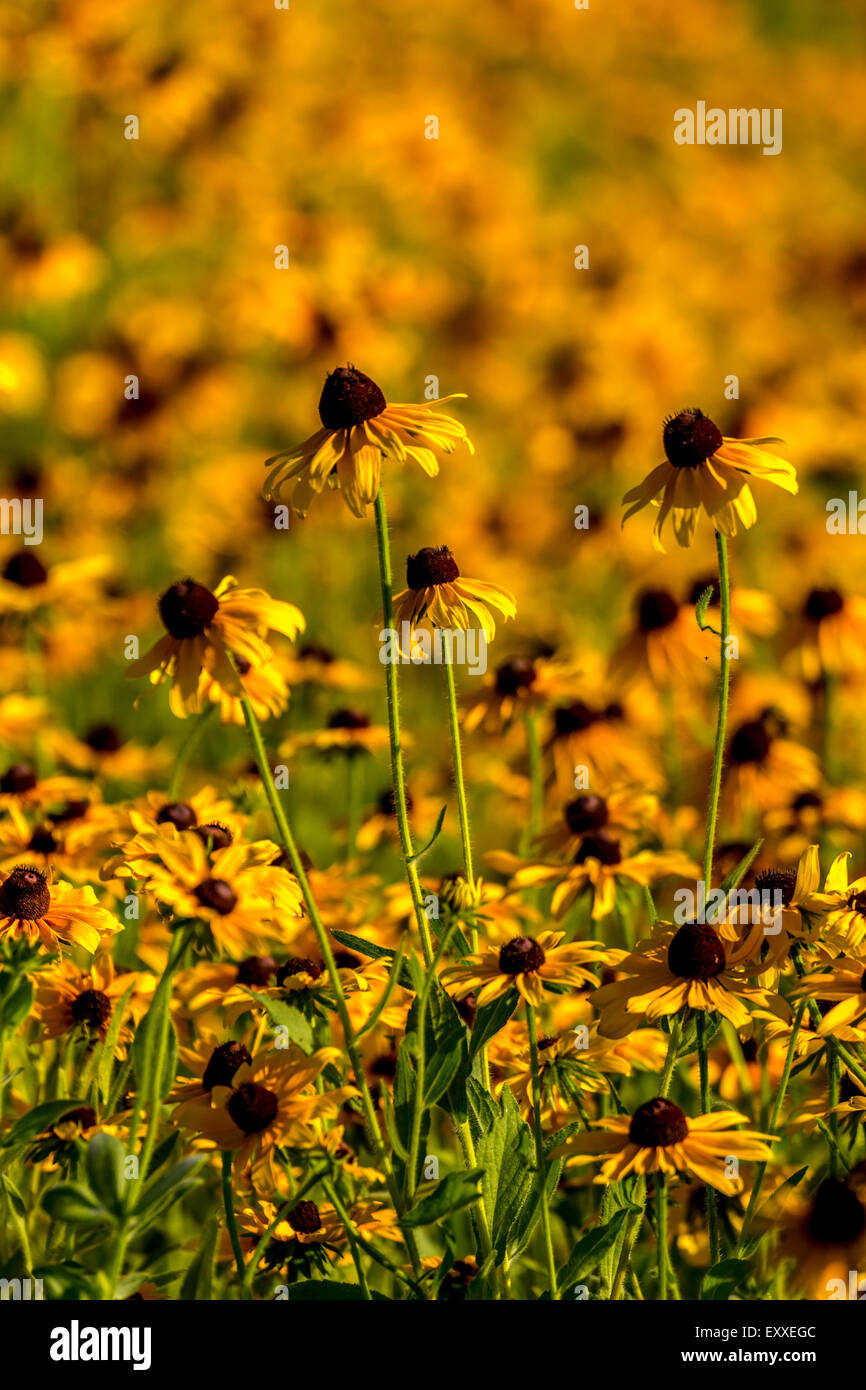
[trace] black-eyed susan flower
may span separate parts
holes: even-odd
[[[866,936],[866,874],[849,882],[848,865],[851,853],[844,852],[835,858],[828,871],[822,891],[811,896],[809,906],[818,918],[822,943],[835,951],[859,955]]]
[[[822,780],[818,760],[813,751],[778,732],[773,717],[746,720],[734,728],[727,743],[725,783],[723,789],[723,802],[732,815],[747,818],[784,805],[794,796],[816,789]]]
[[[614,910],[617,882],[647,886],[669,876],[695,880],[700,874],[699,865],[680,850],[641,850],[632,854],[627,853],[617,836],[605,828],[584,833],[570,863],[526,861],[508,852],[493,851],[486,856],[487,861],[500,872],[509,876],[511,887],[520,888],[555,886],[552,901],[552,913],[559,920],[583,892],[590,891],[592,898],[592,920],[600,920]]]
[[[627,1076],[632,1072],[631,1062],[618,1050],[618,1041],[601,1037],[595,1024],[539,1038],[537,1046],[543,1117],[563,1124],[565,1114],[590,1095],[608,1092],[608,1077]],[[514,1092],[524,1114],[528,1114],[534,1104],[534,1077],[526,1027],[512,1021],[494,1039],[488,1050],[495,1080],[494,1090],[497,1094],[506,1083]]]
[[[148,1009],[157,983],[156,977],[146,972],[117,972],[109,951],[100,951],[95,957],[89,970],[83,971],[72,961],[66,960],[40,973],[36,983],[35,1014],[41,1019],[45,1037],[57,1037],[79,1032],[88,1037],[105,1040],[116,1009],[123,1000],[123,1016],[115,1043],[115,1055],[123,1059],[133,1036],[133,1029]]]
[[[855,1271],[854,1298],[862,1297],[858,1282],[866,1260],[866,1201],[853,1174],[846,1180],[827,1176],[809,1196],[785,1189],[773,1202],[771,1209],[774,1228],[782,1230],[776,1253],[778,1259],[793,1261],[791,1274],[795,1287],[812,1299],[850,1298],[850,1272]]]
[[[732,1195],[742,1190],[743,1178],[729,1176],[729,1158],[761,1162],[769,1158],[774,1137],[754,1130],[737,1128],[747,1123],[747,1118],[734,1111],[719,1111],[690,1118],[668,1098],[658,1097],[644,1103],[632,1114],[603,1117],[591,1131],[573,1136],[555,1151],[580,1164],[591,1163],[604,1156],[605,1160],[596,1182],[618,1182],[631,1174],[694,1175],[724,1194]]]
[[[145,655],[131,664],[125,673],[130,679],[148,675],[153,685],[171,679],[171,709],[179,717],[202,710],[201,672],[205,672],[235,699],[245,692],[231,659],[238,658],[254,666],[269,663],[274,655],[264,636],[270,631],[278,631],[293,640],[306,624],[302,614],[294,605],[273,599],[261,589],[241,589],[232,575],[225,577],[213,592],[190,578],[174,583],[160,598],[158,608],[166,633]]]
[[[388,727],[372,723],[368,713],[355,707],[345,706],[334,710],[327,720],[323,728],[293,734],[280,745],[280,755],[290,757],[302,749],[312,749],[325,755],[334,754],[344,754],[350,756],[361,753],[376,753],[389,745]]]
[[[678,928],[659,921],[651,938],[639,944],[619,965],[626,978],[602,986],[590,997],[601,1013],[599,1029],[603,1036],[619,1038],[646,1021],[653,1022],[687,1008],[703,1012],[716,1011],[741,1030],[751,1025],[750,1008],[768,1008],[777,998],[766,990],[756,987],[741,967],[755,952],[755,936],[761,933],[760,923],[743,942],[729,942],[712,926],[705,923],[687,924]]]
[[[559,818],[544,830],[538,840],[538,850],[544,855],[559,855],[570,860],[578,851],[584,837],[604,830],[622,840],[651,824],[659,809],[657,795],[629,786],[613,786],[602,795],[595,791],[579,793],[565,804]]]
[[[610,661],[610,675],[615,681],[649,675],[656,684],[663,686],[685,682],[693,683],[712,669],[707,659],[715,653],[712,635],[698,627],[693,606],[689,604],[679,604],[673,595],[666,590],[656,588],[640,591],[635,602],[635,619],[631,630],[613,652]]]
[[[829,676],[862,674],[866,667],[866,598],[858,595],[845,595],[838,589],[830,587],[814,587],[807,593],[798,614],[788,625],[782,636],[782,647],[791,667],[798,670],[806,682],[815,683]]]
[[[499,733],[508,728],[514,719],[527,712],[551,708],[556,702],[577,697],[579,669],[569,661],[550,655],[516,654],[483,676],[483,689],[467,708],[462,722],[468,733],[481,726],[489,733]]]
[[[541,932],[536,937],[516,936],[500,947],[489,946],[476,954],[466,956],[459,963],[446,967],[441,976],[443,985],[459,1000],[473,993],[480,1008],[515,988],[526,1003],[537,1006],[544,1002],[545,987],[579,987],[597,983],[593,969],[617,960],[622,953],[608,949],[595,942],[571,942],[563,944],[565,932]]]
[[[192,1103],[184,1107],[183,1127],[193,1130],[220,1149],[233,1152],[235,1171],[244,1171],[253,1161],[268,1167],[275,1146],[302,1146],[315,1138],[310,1126],[317,1118],[336,1117],[345,1099],[358,1094],[353,1086],[317,1091],[314,1084],[324,1068],[341,1056],[339,1049],[326,1046],[307,1056],[297,1048],[266,1051],[239,1065],[226,1083],[213,1085],[207,1100],[203,1099],[198,1107]]]
[[[153,857],[133,859],[118,867],[141,876],[146,890],[157,902],[170,908],[176,920],[195,920],[206,923],[213,940],[222,953],[238,959],[284,937],[286,920],[302,915],[302,897],[298,881],[284,868],[263,860],[261,849],[255,845],[233,844],[210,851],[199,835],[180,835],[172,824],[160,826],[160,834],[153,837],[156,852]]]
[[[88,886],[75,888],[63,881],[51,882],[46,873],[29,864],[20,864],[0,877],[0,942],[10,938],[22,937],[32,943],[40,943],[50,951],[60,951],[61,943],[80,947],[92,955],[97,950],[102,940],[120,931],[120,924],[107,909],[99,904],[92,888]]]
[[[500,586],[462,576],[454,557],[446,546],[424,548],[406,558],[406,588],[394,597],[394,620],[401,635],[405,623],[410,639],[409,646],[414,653],[418,648],[413,636],[418,629],[431,633],[435,630],[468,630],[472,627],[484,632],[487,642],[494,638],[496,627],[493,610],[501,613],[506,620],[515,616],[516,604],[512,595]]]
[[[622,522],[653,501],[659,506],[654,528],[654,546],[662,552],[661,534],[665,522],[671,514],[675,537],[681,546],[691,545],[700,511],[706,512],[716,530],[726,537],[736,536],[738,523],[749,529],[756,521],[757,513],[749,482],[751,478],[771,482],[790,493],[799,491],[794,466],[759,446],[780,441],[771,439],[737,440],[724,437],[715,423],[696,407],[682,411],[665,422],[662,439],[667,461],[654,468],[642,483],[625,494],[622,502],[629,505]]]
[[[352,366],[337,369],[328,375],[318,405],[323,428],[298,446],[265,461],[270,470],[262,491],[266,499],[278,498],[285,483],[291,483],[290,502],[300,516],[306,515],[313,498],[328,486],[339,488],[353,514],[362,518],[379,491],[383,457],[402,464],[407,459],[417,463],[431,477],[438,473],[437,451],[451,454],[459,441],[475,452],[462,424],[435,408],[463,396],[454,395],[420,404],[389,404],[377,384]]]
[[[833,960],[830,970],[810,972],[803,977],[793,992],[793,996],[834,1002],[834,1006],[823,1017],[818,1029],[820,1036],[835,1035],[841,1026],[847,1028],[862,1024],[866,1014],[866,959],[859,957],[841,956]]]

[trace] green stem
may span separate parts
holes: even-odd
[[[640,1206],[640,1210],[631,1215],[628,1219],[618,1266],[611,1292],[611,1301],[620,1301],[626,1275],[629,1268],[631,1257],[644,1216],[646,1197],[646,1180],[642,1174],[637,1179],[632,1197],[633,1204]]]
[[[526,732],[528,765],[530,784],[530,812],[528,832],[524,840],[524,850],[540,834],[542,824],[543,808],[542,761],[538,722],[533,712],[527,712],[524,716],[524,724]]]
[[[232,1181],[232,1170],[233,1156],[231,1151],[224,1150],[222,1154],[222,1195],[227,1224],[237,1272],[243,1284],[245,1273],[245,1267],[233,1202]]]
[[[549,1286],[551,1299],[558,1299],[556,1268],[553,1249],[551,1224],[546,1182],[546,1165],[542,1129],[542,1101],[535,1012],[534,1006],[527,1004],[526,1008],[529,1036],[533,1091],[533,1115],[537,1174],[539,1190],[538,1197],[541,1207]]]
[[[388,660],[385,664],[387,705],[391,766],[396,812],[402,855],[425,961],[429,965],[433,953],[428,921],[424,907],[424,899],[415,859],[408,813],[400,726],[398,676],[396,662]],[[384,629],[394,631],[393,589],[387,517],[383,490],[380,486],[375,502],[375,514]]]
[[[718,561],[721,617],[720,646],[720,677],[719,700],[709,804],[707,818],[703,871],[705,887],[709,891],[712,875],[714,850],[725,745],[730,685],[730,667],[727,652],[728,639],[730,632],[730,587],[726,539],[718,530],[716,536]]]
[[[667,1218],[667,1175],[658,1171],[656,1178],[657,1215],[656,1230],[658,1253],[658,1297],[660,1301],[667,1301],[668,1295],[667,1289],[668,1281]]]
[[[444,655],[454,775],[463,853],[465,880],[471,890],[474,886],[474,874],[468,806],[464,780],[461,741],[453,666],[452,638],[450,632],[443,630]],[[478,951],[478,935],[477,924],[473,921],[471,928],[472,950]]]
[[[700,1011],[697,1016],[697,1032],[701,1102],[702,1113],[706,1115],[710,1110],[710,1101],[706,1031],[706,1017],[704,1012]],[[709,1184],[705,1184],[708,1231],[712,1264],[715,1265],[720,1260],[720,1244],[715,1189]]]
[[[354,1227],[349,1214],[336,1191],[336,1185],[323,1180],[324,1191],[334,1207],[345,1228],[363,1298],[367,1301],[373,1301],[367,1280],[360,1251],[360,1236]]]
[[[361,1101],[368,1141],[386,1175],[386,1181],[399,1218],[404,1212],[390,1157],[381,1135],[367,1080],[329,938],[318,910],[293,834],[279,798],[268,761],[259,724],[248,698],[244,696],[241,701],[250,742],[280,842],[292,866],[330,978],[346,1047],[352,1066]],[[420,1278],[422,1272],[414,1232],[407,1228],[404,1237],[416,1279]]]
[[[804,999],[799,1006],[793,1023],[781,1079],[776,1095],[769,1123],[770,1133],[776,1133],[796,1053],[796,1046],[801,1025],[808,1001]],[[749,1226],[758,1202],[767,1166],[767,1161],[761,1161],[757,1167],[752,1189],[740,1233],[737,1253],[739,1258],[743,1249]]]
[[[671,1028],[666,1058],[660,1084],[659,1096],[664,1098],[668,1096],[677,1060],[677,1053],[679,1048],[683,1025],[682,1014],[678,1014],[673,1021]]]

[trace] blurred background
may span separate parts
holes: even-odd
[[[336,703],[359,705],[383,723],[374,530],[331,492],[285,533],[259,495],[266,457],[313,434],[325,372],[349,361],[374,378],[391,401],[423,401],[428,378],[469,398],[454,405],[477,447],[445,460],[438,480],[388,466],[386,479],[397,587],[408,552],[447,543],[465,573],[512,589],[519,618],[498,633],[492,657],[555,648],[594,669],[628,632],[637,591],[664,586],[682,600],[715,565],[711,531],[702,524],[692,551],[654,554],[647,512],[620,529],[620,497],[660,460],[663,417],[698,404],[731,436],[780,435],[803,480],[798,499],[756,486],[759,524],[732,546],[733,582],[770,592],[785,618],[813,585],[858,588],[862,541],[826,534],[826,502],[861,486],[866,369],[866,156],[862,8],[855,0],[664,0],[574,8],[570,0],[292,1],[288,11],[248,0],[6,2],[0,28],[0,212],[2,496],[44,498],[45,540],[35,553],[56,584],[51,603],[28,616],[13,604],[0,617],[1,694],[47,697],[45,718],[98,754],[99,737],[151,750],[137,770],[159,780],[183,734],[160,691],[133,710],[137,690],[123,681],[123,636],[137,633],[144,651],[160,632],[154,601],[169,583],[188,574],[213,587],[226,572],[299,605],[308,620],[305,638],[369,673],[351,692],[302,688],[268,737],[325,724]],[[770,159],[757,147],[676,146],[674,110],[707,106],[783,108],[783,153]],[[409,668],[404,685],[418,806],[446,781],[439,672]],[[313,853],[328,862],[342,770],[309,753],[291,771]],[[522,796],[481,741],[468,749],[485,807],[481,848],[504,843],[504,825]],[[237,772],[246,760],[242,730],[211,731],[202,760]],[[10,757],[26,753],[35,730],[17,726],[8,700],[0,735]],[[387,762],[377,756],[365,774],[370,803],[387,787]],[[590,530],[573,529],[576,505],[589,506]],[[94,558],[86,582],[62,566]],[[452,825],[442,844],[443,867],[456,850]],[[3,566],[21,541],[0,536]],[[275,269],[275,247],[288,246],[289,269]],[[574,269],[575,246],[588,247],[588,269]],[[114,768],[120,786],[133,775],[133,759]],[[139,139],[123,138],[127,116],[138,117]],[[739,399],[724,398],[728,376],[739,377]],[[123,395],[128,375],[140,380],[138,400]],[[772,673],[771,649],[754,660]]]

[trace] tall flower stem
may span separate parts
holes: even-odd
[[[453,664],[452,636],[449,631],[443,629],[444,658],[455,788],[457,797],[465,876],[468,887],[472,889],[474,885],[474,872],[468,806],[464,781],[462,752]],[[477,949],[478,935],[477,926],[473,923],[471,933],[473,951]]]
[[[720,676],[719,699],[712,774],[707,818],[703,870],[705,889],[709,891],[712,875],[714,850],[724,754],[730,687],[730,668],[727,650],[730,633],[730,586],[726,539],[718,530],[716,540],[718,563],[721,619],[720,640]]]
[[[659,1089],[659,1096],[667,1098],[676,1066],[677,1055],[681,1038],[683,1022],[683,1015],[679,1012],[672,1022],[665,1062]]]
[[[808,1001],[803,999],[798,1008],[793,1023],[783,1070],[769,1122],[769,1132],[776,1133],[796,1054],[796,1046],[803,1017],[806,1010]],[[757,1167],[747,1208],[742,1225],[738,1245],[737,1256],[741,1257],[749,1226],[759,1198],[767,1165],[767,1161],[761,1161]]]
[[[173,802],[177,801],[184,773],[192,755],[207,726],[219,709],[218,704],[212,703],[209,708],[197,716],[192,722],[181,745],[176,758],[168,790],[169,801]]]
[[[702,1113],[708,1114],[710,1109],[710,1096],[706,1031],[706,1016],[702,1010],[697,1014],[697,1033],[700,1085],[701,1107]],[[712,1264],[716,1264],[720,1258],[720,1243],[715,1189],[708,1183],[705,1187],[708,1231]]]
[[[384,1170],[389,1191],[399,1218],[405,1211],[389,1155],[381,1134],[341,982],[328,935],[321,918],[291,828],[280,801],[268,761],[260,727],[248,697],[243,696],[241,702],[251,746],[279,838],[300,887],[306,909],[317,938],[318,945],[329,975],[348,1053],[360,1095],[368,1140],[380,1167]],[[406,1228],[404,1238],[416,1278],[420,1278],[421,1268],[414,1232]]]
[[[656,1225],[656,1231],[658,1254],[658,1297],[660,1301],[666,1301],[668,1297],[668,1290],[667,1207],[667,1175],[659,1171],[656,1175],[657,1214]]]
[[[541,1204],[541,1209],[550,1293],[552,1299],[557,1299],[557,1280],[546,1179],[546,1165],[542,1129],[542,1103],[535,1010],[534,1006],[527,1004],[526,1008],[529,1036],[533,1094],[533,1113],[538,1189],[538,1199]]]
[[[424,898],[414,856],[414,851],[408,813],[400,726],[398,676],[395,661],[387,661],[385,665],[387,706],[392,778],[398,827],[403,860],[426,964],[429,966],[433,953],[428,921],[424,907]],[[384,628],[390,631],[394,629],[393,590],[387,517],[383,490],[380,486],[375,502],[375,514]]]
[[[232,1180],[232,1170],[233,1156],[231,1151],[223,1150],[222,1157],[221,1186],[225,1215],[237,1272],[240,1279],[243,1283],[245,1272],[244,1260],[239,1236],[236,1216],[233,1203]]]

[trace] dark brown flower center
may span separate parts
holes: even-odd
[[[209,850],[228,848],[233,842],[233,836],[227,827],[219,823],[207,823],[195,828],[195,833]]]
[[[189,578],[172,585],[159,599],[158,608],[163,624],[171,636],[179,640],[190,639],[201,635],[213,620],[219,609],[218,600],[210,590]]]
[[[201,905],[210,909],[222,916],[228,916],[236,906],[237,898],[231,886],[224,880],[216,878],[209,878],[202,881],[194,891],[194,895]]]
[[[56,1121],[52,1127],[56,1130],[58,1124],[75,1123],[83,1130],[89,1128],[95,1124],[97,1118],[94,1109],[88,1106],[82,1106],[71,1110],[63,1115],[61,1119]]]
[[[49,909],[51,900],[48,885],[44,875],[35,869],[18,865],[0,885],[0,916],[22,920],[37,920],[42,918]]]
[[[780,894],[782,904],[787,907],[792,899],[796,885],[796,873],[791,870],[772,869],[763,871],[755,877],[755,886],[761,893]]]
[[[862,915],[866,915],[866,890],[862,890],[851,895],[848,899],[848,906],[854,911]]]
[[[236,1073],[242,1065],[251,1063],[251,1054],[241,1042],[231,1041],[219,1046],[213,1051],[203,1074],[202,1084],[209,1092],[216,1086],[230,1086]]]
[[[796,797],[792,803],[792,810],[798,813],[807,810],[821,810],[823,807],[823,800],[821,796],[813,792],[808,791],[800,794]]]
[[[477,1013],[477,1001],[475,993],[471,993],[458,1001],[454,1001],[457,1012],[466,1025],[471,1029],[474,1025]]]
[[[721,940],[713,928],[705,924],[686,924],[677,931],[668,948],[667,963],[672,973],[681,978],[706,981],[716,976],[725,968],[726,960],[724,948]]]
[[[385,410],[387,402],[380,388],[371,378],[350,366],[346,368],[338,368],[327,376],[318,407],[321,420],[326,429],[333,430],[349,429],[379,415]]]
[[[606,830],[600,830],[585,836],[574,857],[574,864],[582,864],[591,858],[599,860],[602,864],[613,865],[622,861],[620,842]]]
[[[446,546],[436,547],[425,547],[416,554],[407,557],[406,568],[406,582],[409,589],[422,590],[428,587],[450,583],[459,577],[460,572],[454,557]]]
[[[817,622],[840,611],[844,606],[844,600],[841,594],[835,589],[814,588],[809,592],[803,607],[803,616],[808,619]]]
[[[50,813],[49,819],[54,825],[63,824],[83,818],[89,809],[89,803],[85,800],[69,800],[60,810]]]
[[[111,1001],[104,992],[94,989],[90,989],[80,993],[70,1006],[70,1011],[76,1022],[95,1029],[103,1027],[111,1017],[112,1011]]]
[[[47,578],[47,571],[38,558],[29,550],[23,550],[13,555],[7,562],[3,572],[3,577],[9,582],[23,588],[37,587],[45,583]]]
[[[287,1220],[292,1229],[298,1233],[311,1234],[320,1229],[322,1222],[317,1204],[310,1200],[301,1200],[288,1215]]]
[[[735,732],[731,740],[729,750],[729,760],[737,764],[762,763],[768,756],[771,745],[771,738],[762,720],[744,722]]]
[[[170,823],[179,831],[186,831],[197,824],[197,816],[193,807],[185,803],[166,803],[156,817],[157,823],[162,824]]]
[[[96,752],[104,752],[109,753],[118,751],[125,740],[112,725],[105,723],[92,726],[85,735],[84,741],[89,748]]]
[[[310,958],[296,957],[290,957],[279,969],[276,976],[278,985],[283,985],[287,979],[302,973],[309,975],[314,981],[322,976],[322,966]]]
[[[583,835],[592,830],[599,830],[608,823],[608,808],[604,799],[592,794],[584,794],[570,801],[564,809],[564,816],[569,829],[576,835]]]
[[[638,603],[638,619],[641,632],[646,633],[669,626],[676,620],[679,610],[679,606],[673,596],[664,590],[646,590],[640,597]]]
[[[680,1108],[668,1099],[659,1097],[648,1101],[639,1107],[632,1117],[629,1132],[629,1140],[640,1147],[657,1147],[681,1143],[688,1136],[688,1123],[686,1117]]]
[[[807,1223],[808,1234],[812,1241],[819,1245],[845,1245],[858,1239],[866,1228],[866,1211],[857,1196],[844,1182],[837,1179],[826,1179],[815,1194]]]
[[[18,794],[34,789],[37,783],[37,779],[34,769],[26,763],[18,763],[10,766],[0,780],[0,792],[7,794]]]
[[[723,444],[723,436],[717,426],[698,407],[682,411],[664,423],[663,444],[667,458],[674,467],[696,467],[714,454]]]
[[[277,968],[274,958],[270,956],[252,956],[247,958],[238,966],[236,983],[254,987],[266,987]]]
[[[34,854],[49,855],[54,853],[57,848],[57,841],[48,827],[42,826],[34,830],[28,847]]]
[[[498,693],[502,695],[515,695],[520,689],[530,689],[536,678],[535,664],[530,658],[518,657],[499,665],[496,672],[496,688]]]
[[[691,587],[688,598],[689,604],[696,605],[704,592],[708,589],[712,589],[712,595],[709,601],[709,606],[719,606],[720,597],[719,582],[715,576],[708,576],[694,582]]]
[[[566,736],[570,734],[583,731],[599,721],[603,716],[601,712],[591,709],[585,702],[578,700],[569,705],[557,708],[554,713],[554,727],[556,736]]]
[[[512,976],[538,970],[545,962],[545,952],[538,942],[530,937],[517,936],[502,947],[499,954],[499,969],[505,974]]]
[[[307,643],[300,647],[298,655],[300,659],[305,659],[314,660],[326,665],[330,665],[335,661],[335,657],[332,651],[322,644],[313,642]]]
[[[246,1134],[260,1133],[276,1118],[278,1111],[278,1098],[275,1093],[256,1083],[249,1082],[241,1085],[233,1093],[227,1105],[228,1113],[236,1125]]]
[[[362,711],[351,708],[342,708],[335,711],[330,717],[326,726],[330,729],[365,729],[370,727],[370,721],[368,715]]]

